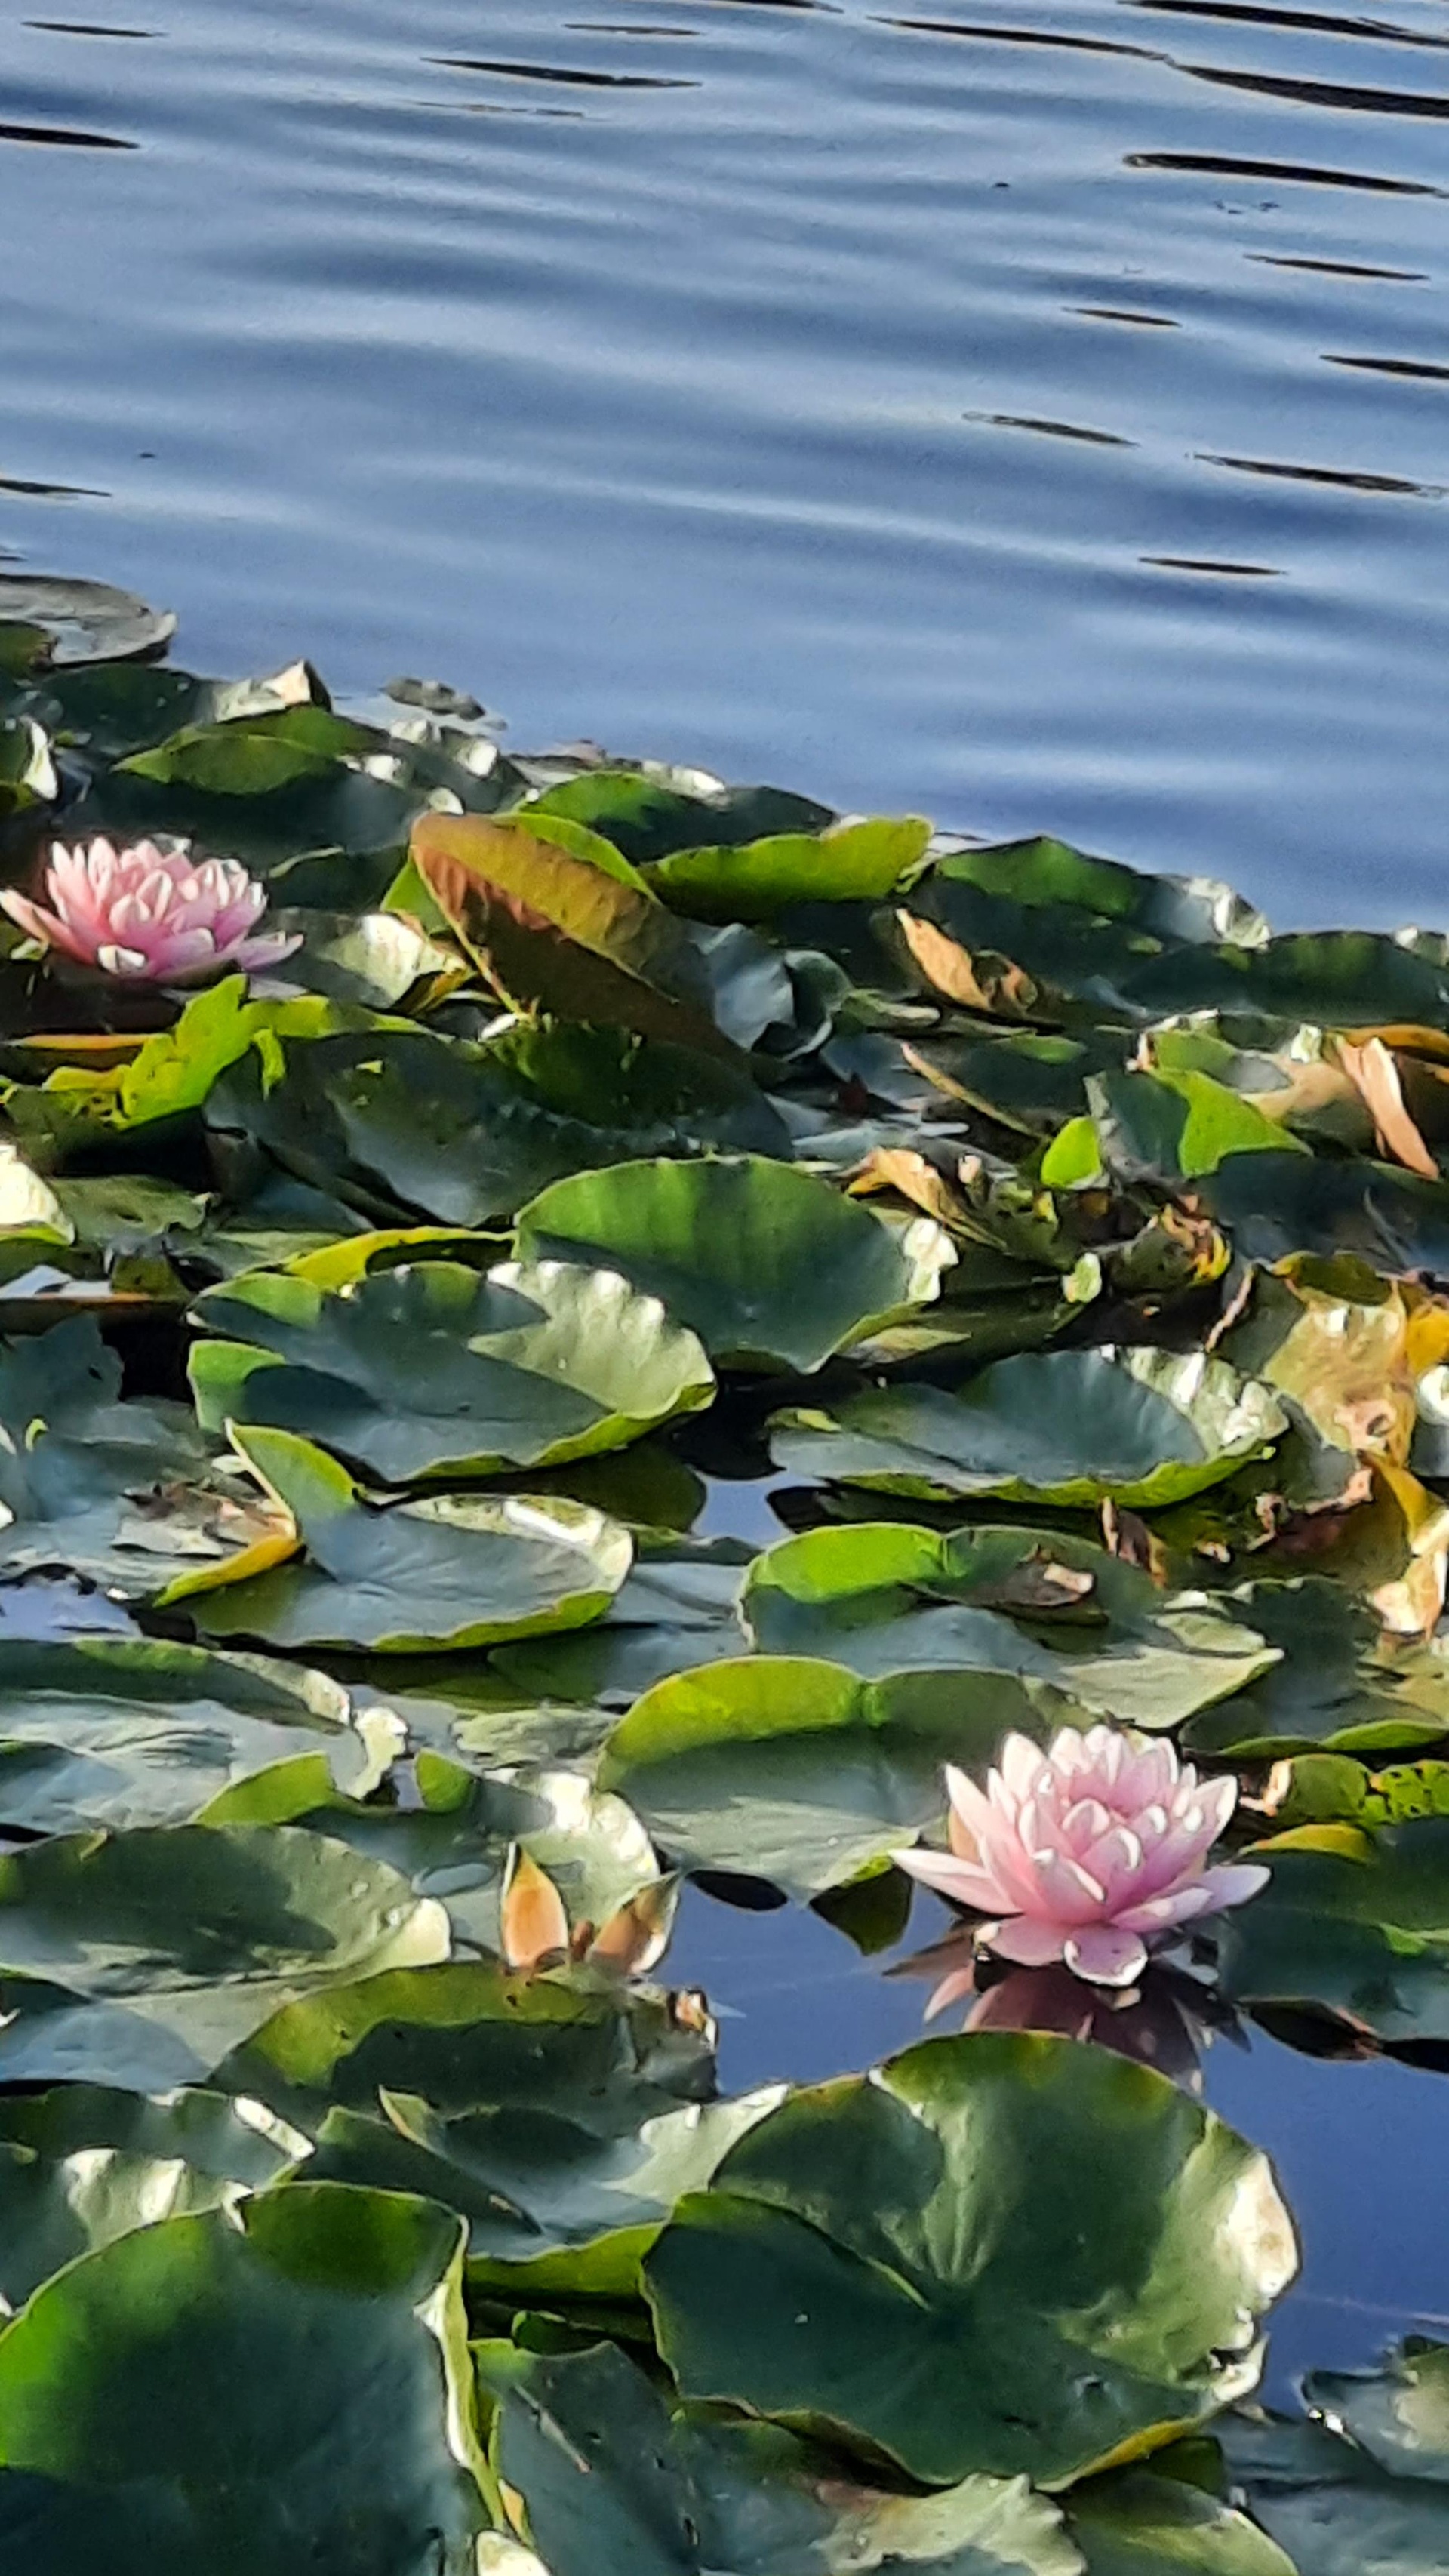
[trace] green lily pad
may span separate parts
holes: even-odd
[[[416,824],[409,849],[412,861],[451,928],[510,1003],[603,1025],[618,1026],[729,1058],[734,1052],[714,1020],[700,956],[674,917],[644,889],[533,834],[476,816],[428,815]]]
[[[1433,1815],[1367,1834],[1350,1825],[1307,1830],[1327,1838],[1327,1848],[1262,1845],[1254,1853],[1271,1866],[1271,1881],[1251,1905],[1222,1920],[1218,1969],[1225,1994],[1242,2005],[1291,2005],[1312,2010],[1387,2044],[1449,2039],[1449,1816]]]
[[[214,1130],[255,1138],[290,1171],[367,1209],[413,1209],[442,1223],[472,1228],[512,1214],[547,1181],[647,1153],[682,1153],[713,1145],[788,1153],[788,1132],[748,1075],[691,1050],[621,1032],[555,1025],[511,1030],[479,1046],[416,1028],[284,1045],[281,1067],[257,1058],[241,1062],[219,1083],[206,1113]]]
[[[1118,1072],[1093,1073],[1084,1085],[1103,1166],[1129,1181],[1148,1180],[1170,1186],[1216,1172],[1228,1156],[1309,1151],[1244,1095],[1199,1069]]]
[[[925,1499],[992,1494],[1015,1502],[1092,1507],[1107,1499],[1142,1510],[1176,1503],[1223,1480],[1247,1461],[1265,1455],[1288,1421],[1271,1390],[1204,1356],[1137,1347],[1022,1354],[997,1363],[954,1394],[930,1386],[897,1386],[852,1397],[830,1412],[799,1411],[776,1416],[771,1447],[776,1464],[792,1472]]]
[[[899,1233],[810,1173],[753,1156],[682,1163],[641,1161],[557,1183],[529,1203],[518,1219],[520,1257],[594,1262],[617,1268],[643,1293],[660,1297],[673,1318],[694,1330],[717,1363],[808,1371],[901,1312],[932,1300],[953,1257],[948,1237],[930,1219],[917,1219]]]
[[[625,2300],[638,2296],[641,2260],[682,2196],[707,2184],[726,2151],[782,2097],[783,2087],[772,2087],[734,2101],[680,2106],[644,2121],[635,2135],[603,2136],[558,2111],[527,2104],[445,2117],[417,2098],[388,2093],[375,2116],[339,2108],[329,2112],[304,2170],[310,2177],[418,2192],[459,2212],[468,2222],[470,2286],[524,2300],[554,2296]]]
[[[239,2212],[184,2217],[121,2238],[51,2281],[0,2338],[0,2533],[18,2515],[34,2566],[64,2576],[103,2565],[119,2576],[194,2576],[199,2568],[264,2567],[287,2576],[473,2576],[473,2536],[487,2518],[469,2450],[471,2417],[458,2221],[428,2202],[325,2185],[300,2185],[254,2199]]]
[[[1258,948],[1268,939],[1268,922],[1227,884],[1207,878],[1154,874],[1081,852],[1060,840],[1045,835],[1008,843],[952,852],[938,862],[936,873],[943,883],[974,886],[984,893],[1007,896],[1016,904],[1056,913],[1073,908],[1101,920],[1126,923],[1150,940],[1173,944],[1233,942],[1244,948]]]
[[[326,1676],[305,1669],[148,1638],[99,1636],[7,1641],[0,1663],[0,1825],[29,1832],[69,1832],[88,1825],[123,1827],[184,1822],[227,1787],[283,1759],[305,1763],[317,1798],[330,1793],[368,1796],[402,1746],[402,1726],[379,1711],[352,1718],[346,1693]]]
[[[304,1433],[390,1485],[438,1475],[481,1476],[507,1468],[549,1466],[625,1445],[662,1421],[711,1401],[714,1375],[696,1337],[670,1324],[656,1301],[631,1291],[618,1274],[553,1263],[502,1266],[485,1275],[457,1264],[427,1260],[372,1274],[330,1291],[306,1276],[259,1272],[208,1291],[193,1312],[204,1331],[227,1337],[195,1344],[188,1365],[203,1427],[218,1431],[228,1419]]]
[[[1341,2439],[1320,2424],[1230,2415],[1219,2428],[1232,2475],[1256,2517],[1287,2554],[1298,2576],[1435,2576],[1449,2554],[1449,2496],[1436,2478],[1388,2474],[1351,2440]]]
[[[234,2102],[219,2094],[185,2089],[158,2101],[87,2084],[69,2084],[44,2093],[8,2095],[0,2104],[0,2296],[13,2312],[64,2264],[142,2226],[216,2207],[235,2207],[245,2192],[265,2186],[288,2168],[301,2142],[280,2123],[242,2118]]]
[[[599,1782],[623,1795],[642,1817],[663,1853],[685,1868],[750,1873],[807,1896],[853,1878],[943,1814],[945,1762],[981,1772],[1013,1728],[1044,1742],[1061,1723],[1091,1723],[1088,1713],[1040,1680],[992,1670],[908,1673],[868,1683],[838,1664],[781,1655],[717,1662],[657,1683],[605,1740]]]
[[[897,2495],[855,2481],[838,2462],[776,2427],[670,2413],[649,2380],[617,2350],[604,2347],[552,2359],[484,2345],[479,2359],[484,2383],[499,2395],[491,2448],[497,2476],[524,2501],[529,2529],[553,2576],[596,2576],[601,2568],[630,2570],[630,2576],[795,2576],[807,2567],[836,2576],[842,2571],[910,2570],[913,2576],[1081,2576],[1081,2562],[1052,2503],[1014,2482],[977,2476],[932,2497]]]
[[[1074,2492],[1067,2509],[1069,2530],[1085,2552],[1087,2576],[1300,2576],[1281,2548],[1244,2513],[1178,2478],[1136,2469],[1095,2480]]]
[[[627,1532],[593,1509],[558,1498],[438,1496],[384,1507],[375,1505],[327,1454],[288,1431],[253,1427],[233,1433],[241,1454],[294,1516],[305,1557],[214,1590],[187,1585],[184,1596],[207,1635],[255,1638],[293,1652],[327,1644],[342,1650],[398,1653],[455,1650],[579,1626],[598,1616],[625,1579],[633,1551]],[[167,1600],[184,1597],[174,1585]]]
[[[1388,2474],[1449,2485],[1449,2343],[1415,2344],[1399,2348],[1380,2371],[1357,2373],[1313,2371],[1304,2380],[1304,2395],[1310,2407],[1347,2435]]]
[[[1207,2418],[1254,2383],[1261,2358],[1254,2321],[1293,2277],[1293,2232],[1265,2159],[1162,2077],[1107,2052],[1036,2034],[982,2034],[924,2043],[864,2077],[797,2092],[730,2152],[709,2190],[684,2200],[645,2261],[645,2279],[663,2354],[685,2397],[728,2402],[883,2453],[915,2478],[942,2485],[979,2472],[1057,2483]]]
[[[932,832],[929,823],[915,817],[836,823],[822,833],[783,832],[746,844],[685,848],[661,859],[649,874],[649,887],[673,909],[695,919],[713,922],[769,922],[795,902],[883,900],[924,856]]]
[[[16,1573],[47,1566],[70,1566],[140,1599],[152,1593],[194,1555],[166,1503],[179,1486],[208,1479],[212,1457],[186,1409],[171,1402],[121,1402],[121,1362],[103,1343],[95,1320],[78,1315],[28,1340],[0,1345],[0,1568]]]
[[[530,1975],[506,1971],[498,1960],[470,1960],[376,1973],[281,2006],[219,2069],[218,2082],[235,2095],[259,2099],[286,2121],[314,2136],[334,2107],[374,2113],[382,2092],[423,2100],[445,2118],[503,2107],[546,2110],[601,2138],[632,2137],[645,2122],[714,2095],[713,2033],[706,2019],[666,1996],[584,1968]]]
[[[1165,1595],[1145,1572],[1083,1541],[1045,1531],[985,1526],[944,1534],[899,1523],[863,1523],[818,1529],[776,1545],[755,1559],[745,1584],[740,1611],[759,1648],[768,1653],[830,1657],[865,1677],[959,1667],[1034,1675],[1105,1715],[1148,1729],[1173,1727],[1202,1707],[1240,1691],[1275,1660],[1279,1649],[1201,1594]]]
[[[648,766],[642,768],[598,767],[549,787],[520,810],[523,822],[563,816],[607,837],[634,865],[643,866],[677,851],[709,846],[741,847],[766,835],[819,832],[836,820],[829,809],[795,794],[768,787],[727,787],[696,772],[686,773]]]
[[[106,584],[88,580],[11,573],[0,575],[0,622],[42,629],[47,640],[46,665],[86,664],[151,654],[161,649],[175,632],[176,620],[172,613],[154,611],[133,594]]]
[[[28,717],[0,718],[0,819],[6,819],[57,799],[60,790],[49,738],[41,726]]]
[[[402,1875],[307,1830],[182,1827],[62,1836],[0,1859],[0,1968],[12,2017],[0,2029],[0,2082],[14,2084],[72,2079],[150,2091],[204,2080],[228,2053],[295,1995],[375,1970],[442,1959],[448,1948],[447,1914],[436,1903],[418,1899]]]

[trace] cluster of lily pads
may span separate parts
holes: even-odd
[[[1014,1903],[1035,1848],[1033,1748],[1131,1793],[1185,1869],[1237,1809],[1210,1886],[1077,1961],[1319,2049],[1449,2053],[1449,1183],[1449,941],[1430,933],[1279,936],[1227,887],[1139,873],[1042,838],[1001,848],[648,762],[507,754],[475,702],[420,682],[343,713],[308,665],[238,684],[171,667],[168,622],[101,585],[0,581],[0,2303],[0,2558],[39,2576],[613,2576],[1292,2576],[1418,2576],[1449,2562],[1449,2347],[1410,2345],[1372,2376],[1310,2379],[1301,2420],[1256,2408],[1264,2316],[1296,2268],[1294,2229],[1266,2160],[1161,2071],[1067,2034],[1060,1966],[999,1971],[954,1935],[946,1983],[973,2023],[843,2082],[722,2097],[708,2000],[661,1983],[681,1883],[808,1904],[868,1954],[900,1939],[916,1875]],[[753,1478],[783,1534],[765,1545],[712,1529]],[[990,1855],[980,1785],[1004,1764],[1012,1834]]]

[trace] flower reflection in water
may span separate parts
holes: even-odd
[[[1059,1963],[1042,1968],[1010,1967],[999,1973],[993,1961],[976,1953],[970,1935],[956,1934],[890,1969],[890,1975],[930,1977],[936,1980],[923,2012],[927,2021],[965,2002],[967,2031],[1044,2031],[1103,2046],[1153,2068],[1194,2093],[1202,2090],[1201,2057],[1215,2035],[1246,2045],[1234,2011],[1197,1978],[1174,1966],[1154,1961],[1134,1987],[1124,1990],[1089,1986]]]

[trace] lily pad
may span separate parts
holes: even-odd
[[[293,1651],[329,1644],[340,1650],[398,1653],[455,1650],[584,1625],[604,1609],[626,1576],[633,1551],[627,1532],[594,1510],[559,1498],[440,1496],[386,1507],[374,1504],[332,1458],[291,1432],[255,1427],[234,1434],[239,1451],[291,1514],[305,1550],[303,1558],[218,1589],[185,1588],[194,1617],[210,1636],[251,1637]]]
[[[598,1778],[637,1809],[663,1853],[685,1868],[724,1870],[767,1878],[793,1892],[811,1895],[863,1873],[944,1812],[943,1764],[982,1771],[1011,1729],[1044,1741],[1061,1723],[1091,1723],[1087,1712],[1040,1680],[989,1670],[904,1674],[868,1683],[838,1664],[784,1655],[717,1662],[661,1682],[645,1694],[605,1741]]]
[[[695,1336],[670,1324],[657,1301],[632,1291],[617,1274],[552,1262],[504,1265],[485,1275],[455,1263],[422,1261],[359,1278],[331,1292],[306,1276],[259,1272],[208,1291],[193,1312],[204,1331],[227,1337],[194,1345],[188,1366],[202,1424],[215,1431],[229,1420],[305,1433],[388,1484],[554,1465],[625,1445],[662,1421],[712,1400],[714,1375]]]
[[[1394,2045],[1449,2040],[1449,1815],[1415,1819],[1370,1835],[1351,1825],[1318,1827],[1255,1848],[1254,1856],[1271,1865],[1271,1881],[1251,1906],[1223,1919],[1218,1960],[1222,1989],[1233,2001],[1257,2007],[1288,2005],[1315,2011],[1364,2036]]]
[[[0,2029],[0,2082],[25,2085],[67,2078],[148,2091],[204,2080],[231,2050],[297,1994],[393,1965],[425,1963],[447,1955],[448,1921],[440,1905],[418,1899],[406,1879],[320,1835],[294,1828],[183,1827],[62,1836],[0,1859],[0,1965],[10,2017]]]
[[[660,860],[650,873],[648,884],[671,908],[693,918],[713,922],[769,922],[796,902],[883,901],[924,856],[932,827],[919,817],[837,823],[821,834],[783,833],[742,845],[685,848]]]
[[[1361,2448],[1317,2422],[1229,2416],[1219,2429],[1235,2485],[1301,2576],[1436,2576],[1449,2551],[1449,2496],[1437,2478],[1387,2474]]]
[[[1244,2513],[1178,2478],[1138,2469],[1095,2480],[1072,2493],[1067,2525],[1085,2553],[1087,2576],[1302,2576],[1280,2547]]]
[[[486,2518],[468,2447],[473,2405],[468,2383],[458,2221],[425,2200],[301,2184],[251,2201],[241,2212],[184,2217],[126,2236],[58,2276],[0,2338],[0,2522],[20,2516],[32,2564],[65,2576],[102,2565],[122,2576],[196,2576],[197,2568],[264,2566],[284,2576],[473,2576],[473,2537]]]
[[[104,583],[87,580],[11,573],[0,575],[0,624],[29,626],[43,631],[47,640],[46,663],[55,666],[92,663],[148,655],[161,649],[175,632],[176,620],[172,613],[154,611],[133,594]]]
[[[218,2080],[230,2093],[260,2100],[302,2131],[315,2135],[333,2107],[373,2113],[383,2092],[420,2099],[445,2118],[502,2107],[544,2109],[601,2138],[633,2136],[644,2122],[714,2096],[713,2033],[706,2016],[657,1991],[629,1987],[597,1970],[509,1972],[496,1960],[472,1960],[384,1971],[281,2006],[221,2067]]]
[[[1014,1502],[1091,1507],[1107,1500],[1138,1509],[1168,1506],[1222,1481],[1248,1460],[1266,1455],[1288,1420],[1271,1390],[1202,1355],[1135,1347],[1022,1354],[995,1364],[955,1394],[930,1386],[897,1386],[852,1397],[831,1411],[799,1411],[776,1416],[771,1447],[777,1465],[794,1472],[924,1499],[993,1494]]]
[[[943,1229],[923,1217],[898,1232],[812,1174],[759,1157],[680,1162],[640,1161],[558,1183],[530,1202],[519,1217],[518,1246],[522,1258],[598,1262],[617,1268],[641,1291],[659,1297],[673,1317],[693,1330],[719,1364],[815,1370],[835,1351],[864,1337],[894,1315],[932,1300],[954,1255]]]
[[[674,851],[709,846],[741,847],[764,835],[819,832],[836,820],[829,809],[793,793],[768,787],[728,787],[698,771],[687,773],[649,766],[633,768],[605,765],[551,785],[522,808],[522,818],[562,817],[577,821],[610,840],[630,860],[641,867]]]
[[[1165,1594],[1144,1571],[1082,1541],[1045,1531],[985,1526],[944,1534],[899,1523],[862,1523],[814,1530],[763,1552],[749,1570],[740,1608],[758,1646],[767,1653],[831,1657],[864,1676],[962,1667],[1033,1675],[1118,1721],[1149,1729],[1174,1727],[1199,1709],[1239,1692],[1276,1661],[1279,1649],[1201,1593]]]
[[[807,2566],[832,2571],[912,2570],[914,2576],[1081,2576],[1081,2562],[1053,2505],[1018,2482],[977,2477],[930,2497],[890,2494],[843,2475],[840,2463],[778,2428],[669,2413],[650,2381],[618,2351],[602,2348],[553,2359],[482,2347],[483,2382],[499,2393],[491,2453],[498,2476],[523,2501],[529,2529],[553,2576],[596,2576],[600,2568],[627,2568],[632,2576],[795,2576]]]
[[[363,1712],[353,1724],[346,1692],[324,1676],[306,1669],[149,1638],[99,1635],[29,1640],[7,1638],[0,1662],[0,1825],[33,1833],[184,1822],[231,1784],[285,1758],[306,1763],[318,1799],[332,1791],[356,1797],[369,1795],[402,1745],[402,1724],[380,1712]]]
[[[1219,1757],[1254,1760],[1317,1747],[1340,1752],[1373,1752],[1435,1742],[1449,1730],[1449,1643],[1392,1636],[1371,1606],[1324,1576],[1244,1584],[1232,1593],[1230,1607],[1278,1650],[1278,1659],[1244,1691],[1191,1719],[1184,1740],[1191,1750]]]
[[[645,1153],[682,1153],[713,1145],[788,1153],[788,1132],[747,1076],[689,1050],[619,1032],[559,1026],[510,1031],[484,1044],[470,1044],[418,1028],[284,1044],[284,1064],[242,1061],[218,1085],[206,1113],[214,1130],[253,1137],[298,1177],[354,1200],[366,1210],[410,1209],[443,1223],[471,1228],[514,1213],[543,1183]]]
[[[74,1317],[31,1339],[0,1346],[0,1566],[17,1573],[48,1566],[69,1566],[138,1598],[147,1597],[193,1556],[167,1503],[179,1487],[209,1478],[211,1455],[185,1408],[170,1402],[121,1402],[121,1365],[90,1317]]]
[[[1449,2343],[1418,2343],[1397,2349],[1379,2371],[1356,2373],[1314,2371],[1304,2380],[1304,2394],[1310,2407],[1349,2437],[1388,2474],[1431,2481],[1449,2488]]]
[[[575,1019],[629,1029],[728,1057],[734,1052],[715,1021],[699,955],[673,916],[645,890],[524,830],[494,823],[484,817],[429,814],[416,823],[410,846],[410,857],[448,923],[510,1004],[553,1011]]]
[[[136,2228],[215,2207],[235,2207],[246,2192],[266,2185],[289,2167],[301,2142],[279,2122],[243,2118],[233,2100],[204,2090],[182,2090],[157,2101],[82,2083],[42,2093],[9,2095],[0,2104],[0,2300],[12,2312],[64,2265]]]
[[[709,2191],[685,2199],[644,2264],[661,2350],[686,2398],[727,2402],[882,2453],[914,2477],[938,2485],[979,2473],[1058,2483],[1205,2419],[1253,2385],[1261,2359],[1255,2323],[1297,2267],[1292,2229],[1265,2159],[1161,2076],[1102,2051],[1035,2034],[982,2034],[921,2044],[873,2073],[796,2093],[731,2151]]]
[[[644,2121],[636,2134],[604,2137],[561,2112],[536,2106],[503,2107],[446,2118],[419,2099],[387,2092],[376,2115],[337,2108],[328,2114],[305,2170],[312,2177],[418,2192],[457,2210],[468,2222],[470,2286],[525,2301],[558,2296],[624,2300],[638,2296],[641,2260],[683,2194],[706,2185],[727,2149],[782,2098],[782,2086],[727,2102],[683,2105]]]

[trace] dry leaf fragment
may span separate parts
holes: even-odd
[[[1360,1092],[1373,1119],[1376,1136],[1382,1150],[1422,1178],[1438,1180],[1440,1170],[1405,1105],[1396,1060],[1380,1038],[1375,1037],[1358,1046],[1344,1039],[1339,1042],[1339,1058]]]
[[[947,999],[984,1014],[1018,1021],[1031,1020],[1037,1008],[1038,990],[1030,975],[1009,959],[990,951],[971,953],[928,920],[900,909],[896,917],[910,954],[929,984]]]
[[[935,1166],[920,1152],[902,1148],[879,1148],[871,1152],[848,1183],[848,1194],[856,1197],[891,1188],[945,1227],[959,1230],[967,1214],[964,1204]]]

